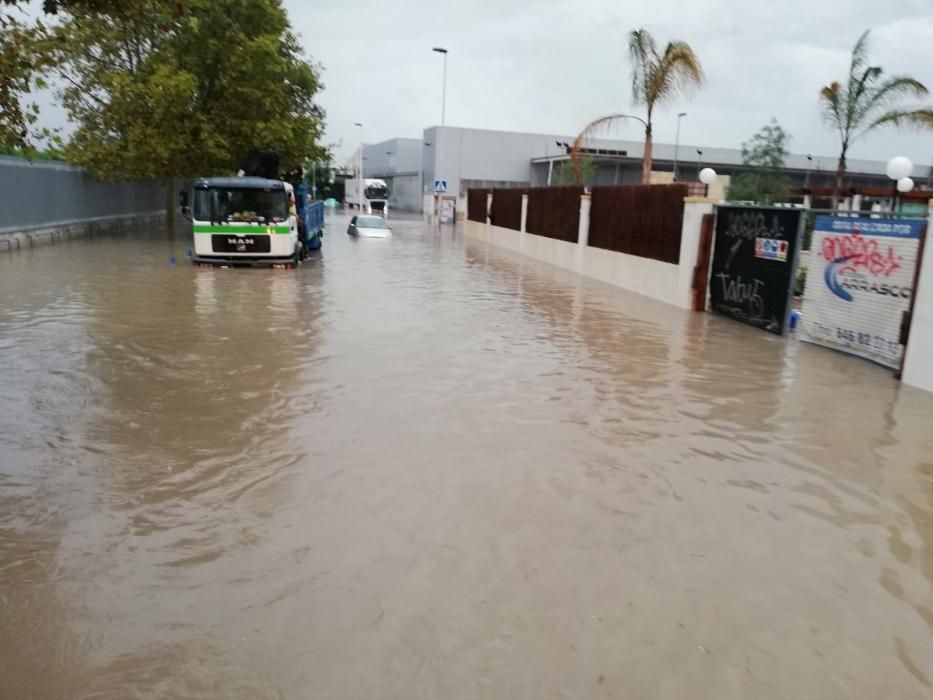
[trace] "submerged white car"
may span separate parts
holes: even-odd
[[[357,215],[352,217],[347,231],[348,235],[372,238],[390,238],[392,234],[386,222],[382,217],[367,215]]]

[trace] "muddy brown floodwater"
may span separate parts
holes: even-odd
[[[155,234],[74,242],[0,258],[0,699],[25,699],[583,698],[835,698],[933,698],[933,397],[900,385],[878,366],[700,314],[688,314],[411,221],[398,221],[392,241],[348,239],[340,217],[330,222],[322,254],[298,271],[209,270],[166,265],[170,254],[183,261],[188,241],[169,242]]]

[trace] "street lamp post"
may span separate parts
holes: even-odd
[[[677,123],[675,143],[675,148],[673,168],[673,181],[677,182],[677,169],[678,163],[679,141],[680,137],[681,119],[688,114],[686,112],[682,112],[677,115]]]
[[[363,192],[364,188],[363,179],[363,152],[362,123],[357,122],[353,124],[360,129],[359,164],[358,173],[359,186],[358,195],[359,214],[363,214]]]
[[[806,171],[805,176],[804,188],[809,189],[810,174],[811,166],[812,168],[813,154],[808,152],[806,156],[808,162]]]
[[[443,55],[443,71],[442,94],[442,110],[441,127],[445,126],[446,98],[447,66],[447,58],[448,50],[442,47],[433,47],[432,51]]]
[[[441,122],[441,129],[438,135],[438,147],[436,153],[434,180],[441,179],[441,175],[440,170],[443,166],[442,162],[444,139],[444,129],[446,121],[446,93],[447,71],[447,60],[448,52],[446,48],[435,46],[431,51],[443,55],[442,103]],[[439,214],[437,194],[435,192],[434,203],[434,214],[436,218]]]
[[[703,149],[696,149],[697,157],[697,178],[699,179],[701,168],[702,159],[703,153]]]

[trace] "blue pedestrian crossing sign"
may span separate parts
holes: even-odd
[[[447,193],[447,183],[446,179],[436,179],[434,182],[434,193]]]

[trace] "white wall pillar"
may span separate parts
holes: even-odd
[[[863,198],[861,194],[855,194],[852,199],[852,209],[857,212],[861,211],[862,205],[862,200]]]
[[[591,203],[591,194],[582,194],[580,197],[580,208],[577,244],[584,247],[588,245],[590,215]]]
[[[902,377],[903,383],[933,392],[933,234],[933,200],[929,201],[928,208],[928,217],[927,234],[917,287],[914,291],[914,306]]]
[[[578,272],[582,271],[584,258],[587,251],[589,234],[591,202],[591,195],[585,193],[580,196],[580,203],[577,246],[575,253],[575,263]]]
[[[521,209],[520,232],[525,233],[526,231],[529,195],[527,194],[522,194]]]
[[[491,233],[491,210],[493,199],[493,195],[490,191],[486,196],[486,204],[485,227],[485,232],[486,240],[489,241]]]
[[[684,210],[679,258],[678,281],[678,306],[685,309],[692,309],[692,290],[694,269],[697,264],[703,217],[706,214],[711,214],[713,210],[713,202],[710,198],[698,197],[686,197],[684,201]]]
[[[881,202],[876,201],[872,205],[871,211],[873,212],[871,218],[880,218],[880,215],[875,212],[882,212],[882,206]]]
[[[805,194],[803,200],[803,204],[804,208],[808,209],[812,208],[812,195],[808,194]]]

